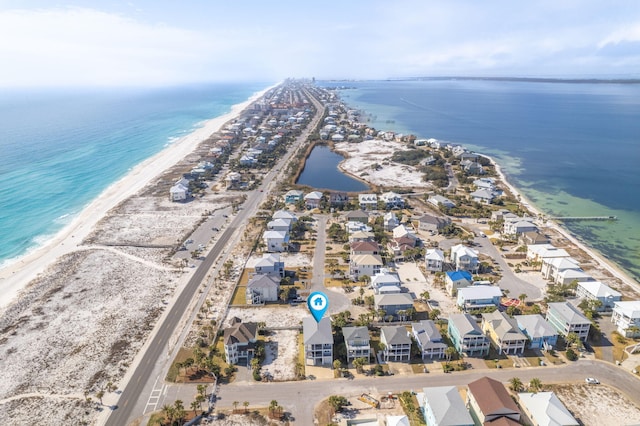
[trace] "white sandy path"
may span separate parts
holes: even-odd
[[[155,178],[191,153],[198,145],[220,129],[226,122],[237,116],[243,110],[273,87],[275,85],[254,94],[244,102],[234,105],[228,113],[205,122],[203,126],[172,144],[157,154],[137,165],[125,176],[110,186],[86,207],[82,211],[74,220],[46,244],[15,262],[0,270],[0,309],[15,299],[23,288],[57,259],[77,249],[79,245],[101,219],[114,207],[143,188]]]

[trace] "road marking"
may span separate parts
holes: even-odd
[[[156,388],[157,383],[158,385],[159,375],[155,381],[151,392],[147,402],[144,409],[143,414],[147,414],[149,405],[154,407],[150,411],[155,411],[157,408],[160,399],[163,394],[166,395],[166,385],[162,384],[160,388]]]

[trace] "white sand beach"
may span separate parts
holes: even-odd
[[[228,113],[205,122],[202,127],[173,143],[159,153],[137,165],[126,175],[110,186],[88,205],[81,212],[72,222],[60,231],[48,242],[22,258],[0,270],[0,308],[7,306],[19,295],[20,291],[57,259],[78,249],[79,245],[90,233],[98,222],[113,208],[142,189],[156,177],[185,157],[212,134],[219,130],[227,122],[236,116],[249,105],[270,90],[273,86],[254,94],[244,102],[234,105]]]

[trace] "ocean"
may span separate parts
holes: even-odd
[[[379,130],[388,130],[462,144],[468,148],[494,157],[502,167],[509,180],[541,211],[551,216],[618,216],[617,222],[573,222],[562,225],[576,237],[605,256],[640,282],[640,84],[624,84],[503,81],[449,79],[414,81],[371,81],[319,82],[324,87],[344,86],[349,88],[340,91],[341,98],[347,104],[366,113],[361,119]]]
[[[157,153],[177,139],[192,132],[205,121],[229,112],[232,105],[245,101],[253,94],[268,87],[269,83],[248,83],[244,84],[215,84],[149,89],[122,88],[118,89],[0,89],[0,223],[0,266],[6,265],[41,245],[51,238],[106,188],[126,174],[134,166]]]

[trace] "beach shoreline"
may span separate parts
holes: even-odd
[[[96,225],[109,211],[141,190],[149,183],[196,149],[198,145],[218,131],[229,121],[235,118],[250,105],[279,84],[275,84],[253,94],[247,100],[233,105],[227,113],[204,121],[200,127],[175,141],[157,153],[133,167],[128,173],[110,185],[82,209],[73,220],[43,244],[0,269],[0,309],[4,308],[17,299],[22,291],[39,275],[43,273],[61,257],[79,249],[83,241],[93,230]]]
[[[640,284],[632,276],[619,266],[607,259],[600,252],[581,241],[568,230],[560,224],[547,220],[544,224],[541,222],[542,225],[553,229],[564,237],[577,247],[585,252],[600,266],[627,285],[640,293]],[[508,189],[523,207],[540,218],[545,216],[535,204],[533,203],[508,180],[506,175],[497,161],[492,157],[485,154],[479,154],[491,161],[500,180]]]

